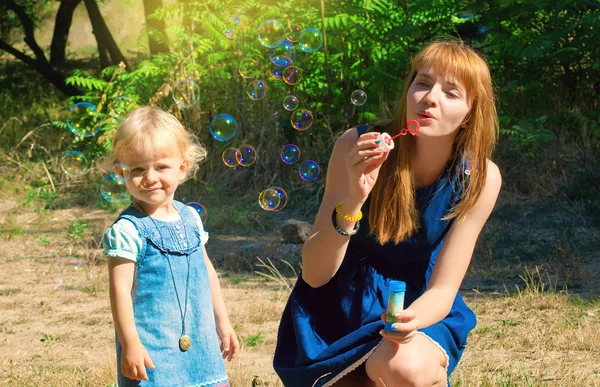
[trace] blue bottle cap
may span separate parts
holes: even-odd
[[[391,280],[389,284],[389,290],[392,292],[405,292],[406,290],[406,283],[402,281],[392,280]]]

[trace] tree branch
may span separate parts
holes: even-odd
[[[5,0],[7,6],[12,9],[20,20],[24,30],[25,34],[24,40],[32,50],[38,62],[43,62],[48,63],[47,59],[42,49],[40,48],[35,39],[34,30],[35,25],[32,19],[28,16],[26,11],[24,7],[19,5],[13,0]]]
[[[6,51],[14,56],[18,59],[24,62],[33,67],[34,67],[38,66],[34,59],[28,56],[24,53],[11,46],[11,45],[0,39],[0,49],[2,49]]]

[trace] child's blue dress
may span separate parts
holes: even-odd
[[[467,163],[463,160],[456,165],[450,163],[438,181],[430,186],[416,190],[416,199],[421,218],[421,226],[416,234],[396,245],[392,242],[381,246],[370,234],[367,214],[361,219],[359,232],[351,237],[344,260],[334,277],[326,284],[318,288],[311,288],[300,275],[286,305],[280,325],[274,360],[274,368],[286,387],[319,387],[331,385],[364,363],[382,339],[378,332],[384,327],[379,316],[387,309],[389,279],[406,281],[405,308],[424,292],[429,281],[436,259],[452,221],[441,220],[455,204],[461,191],[460,173],[470,174]],[[474,328],[476,321],[475,315],[466,305],[458,292],[449,315],[438,323],[420,330],[442,348],[448,357],[448,375],[456,366],[464,349],[469,331]],[[359,136],[367,130],[368,126],[359,126]],[[368,199],[363,208],[363,212],[369,208]]]
[[[124,377],[121,372],[120,361],[122,349],[118,336],[116,340],[118,380],[119,386],[225,387],[230,385],[221,355],[215,323],[209,279],[203,253],[199,223],[188,207],[181,203],[173,201],[182,218],[174,222],[152,219],[132,206],[123,211],[117,220],[125,219],[133,223],[141,239],[135,263],[135,274],[132,295],[135,323],[141,341],[156,366],[155,370],[146,367],[149,381],[135,381]],[[113,225],[105,234],[104,243],[107,256],[127,256],[126,249],[132,244],[131,235],[116,232]],[[185,318],[185,332],[191,339],[191,347],[185,352],[180,350],[179,341],[182,331],[181,315],[173,282],[174,277],[182,308],[184,307],[188,256],[190,264],[187,310]],[[170,260],[173,273],[173,278],[167,261]]]

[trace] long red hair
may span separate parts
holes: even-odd
[[[404,85],[400,101],[394,118],[376,123],[370,130],[384,131],[392,135],[398,133],[407,123],[406,109],[407,93],[419,70],[427,66],[456,79],[465,87],[471,108],[456,138],[452,160],[456,162],[460,161],[462,156],[468,155],[470,167],[470,180],[468,185],[464,184],[458,202],[444,219],[462,219],[473,206],[483,190],[487,172],[487,160],[491,155],[497,139],[498,121],[490,72],[485,60],[474,50],[461,42],[442,41],[430,44],[418,53],[413,59],[410,73]],[[399,137],[398,145],[391,151],[387,161],[382,165],[378,178],[371,194],[368,218],[372,233],[381,245],[391,241],[398,243],[410,236],[419,228],[419,216],[415,200],[415,189],[414,178],[410,163],[414,139],[410,135]],[[459,177],[465,184],[466,177],[463,173]]]

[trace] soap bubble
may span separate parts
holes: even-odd
[[[239,17],[234,15],[229,18],[230,21],[235,24],[239,24],[241,20],[240,19]]]
[[[365,104],[367,100],[367,94],[362,90],[358,89],[353,91],[350,98],[353,105],[357,106],[361,106]]]
[[[239,165],[244,166],[242,167],[247,167],[251,165],[256,161],[257,157],[257,153],[254,147],[250,145],[246,144],[242,145],[238,148],[238,152],[236,155],[236,159]]]
[[[175,103],[179,106],[183,108],[188,108],[194,105],[198,102],[200,94],[199,88],[196,82],[190,79],[183,79],[176,83],[175,87],[174,85],[172,96]]]
[[[228,148],[223,151],[222,155],[222,159],[224,163],[227,167],[235,167],[239,165],[237,161],[237,156],[239,152],[237,148]]]
[[[300,156],[300,151],[298,147],[296,145],[292,144],[286,144],[282,149],[280,153],[281,160],[285,163],[288,164],[293,164],[297,162],[299,160]]]
[[[102,123],[101,125],[102,115],[97,110],[96,105],[86,102],[78,102],[71,107],[68,112],[68,117],[66,121],[67,125],[71,132],[78,136],[89,137],[94,136],[101,129]]]
[[[321,47],[323,43],[323,38],[321,33],[318,29],[312,28],[307,28],[302,31],[301,35],[298,43],[300,48],[304,51],[308,53],[312,53],[318,51]]]
[[[107,201],[112,203],[116,203],[120,202],[124,200],[129,196],[128,191],[126,186],[126,182],[125,178],[119,175],[111,173],[104,178],[101,184],[100,188],[100,192],[103,198]]]
[[[275,210],[279,205],[282,199],[276,189],[268,188],[264,190],[259,194],[259,204],[264,210],[271,211]]]
[[[128,179],[130,175],[130,171],[128,165],[122,162],[117,162],[112,166],[113,173],[124,178],[124,179]]]
[[[267,87],[265,82],[261,80],[256,80],[252,82],[247,86],[247,94],[249,98],[256,101],[256,100],[260,100],[264,98],[266,96],[267,92]]]
[[[285,38],[285,33],[284,27],[282,23],[276,20],[267,20],[260,25],[258,29],[258,39],[262,45],[268,48],[272,48],[276,47],[282,43]]]
[[[296,109],[291,115],[290,121],[293,127],[299,131],[303,131],[308,129],[312,126],[313,122],[313,115],[309,110],[305,109]]]
[[[236,133],[237,129],[237,122],[231,115],[227,114],[219,114],[211,120],[210,127],[210,132],[213,138],[218,141],[227,141],[234,137]]]
[[[291,42],[299,42],[302,31],[302,29],[300,26],[296,25],[291,27],[291,29],[286,36],[286,39]]]
[[[256,61],[253,59],[247,58],[245,59],[244,59],[240,62],[238,70],[240,75],[245,78],[253,78],[258,72],[258,65]]]
[[[204,206],[201,204],[197,202],[190,202],[185,205],[192,207],[199,215],[202,223],[202,224],[206,224],[207,220],[207,212]]]
[[[307,160],[302,163],[299,168],[299,174],[302,179],[306,181],[313,181],[317,179],[320,173],[320,167],[316,162],[311,160]]]
[[[270,188],[270,189],[275,190],[280,198],[280,200],[279,205],[272,210],[272,211],[277,212],[281,210],[286,206],[288,201],[288,197],[287,193],[283,188],[275,186],[271,187]]]
[[[297,67],[292,65],[285,68],[282,75],[285,83],[290,85],[294,85],[298,83],[301,79],[301,72],[300,68]]]
[[[78,177],[83,175],[87,170],[87,160],[85,156],[80,152],[75,150],[65,152],[62,156],[60,166],[63,171],[67,176],[72,177]]]
[[[230,29],[226,29],[224,32],[224,36],[229,39],[233,39],[234,38],[234,34],[232,30]]]
[[[269,68],[269,73],[271,77],[272,78],[278,81],[283,81],[283,68],[275,67],[277,68]]]
[[[295,59],[295,49],[292,43],[286,40],[284,40],[281,44],[276,47],[269,50],[269,58],[274,65],[281,67],[286,67],[292,64]]]
[[[286,95],[288,96],[284,97],[283,103],[283,107],[287,110],[289,111],[293,111],[297,108],[299,103],[297,98],[293,95]]]

